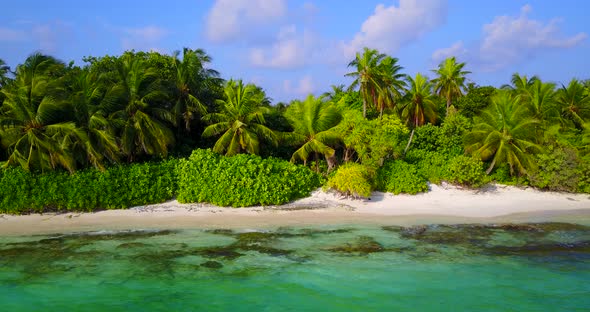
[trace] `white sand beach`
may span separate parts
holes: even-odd
[[[242,208],[226,208],[205,204],[181,204],[176,201],[121,210],[109,210],[92,213],[52,213],[17,216],[9,215],[0,215],[0,235],[21,235],[59,233],[97,230],[171,228],[258,228],[284,226],[298,226],[328,224],[391,224],[454,223],[530,222],[556,221],[590,223],[590,195],[544,192],[529,188],[524,189],[510,186],[498,185],[491,185],[479,190],[471,190],[449,185],[431,185],[428,192],[415,195],[397,195],[375,192],[370,199],[351,199],[317,190],[310,197],[280,206],[262,206]]]

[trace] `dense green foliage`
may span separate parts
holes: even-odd
[[[467,117],[472,118],[480,113],[480,111],[484,109],[490,105],[491,101],[491,97],[497,92],[495,88],[490,86],[478,87],[473,85],[469,85],[467,92],[465,96],[458,99],[453,105],[460,111],[462,115]]]
[[[448,167],[450,156],[439,152],[422,149],[412,149],[406,154],[405,161],[411,164],[415,165],[420,175],[426,178],[429,182],[438,184],[449,179],[449,174]]]
[[[54,211],[93,211],[99,209],[112,209],[157,203],[172,199],[176,191],[177,186],[175,170],[178,160],[167,160],[156,163],[145,163],[110,167],[104,172],[93,169],[80,170],[73,174],[61,171],[57,171],[41,174],[35,174],[19,168],[12,168],[0,171],[0,212],[18,214],[33,212]]]
[[[273,158],[264,159],[258,156],[242,154],[230,157],[223,157],[209,150],[195,150],[189,158],[181,160],[178,169],[178,200],[183,203],[194,202],[205,202],[223,206],[243,207],[257,205],[275,205],[284,203],[307,196],[323,182],[321,176],[305,167],[292,164],[284,160]]]
[[[448,182],[465,186],[474,187],[480,187],[486,180],[482,162],[478,159],[461,155],[452,158],[448,164]]]
[[[432,71],[438,75],[433,81],[434,85],[434,91],[440,96],[446,98],[446,108],[448,112],[453,100],[461,97],[465,88],[466,75],[470,73],[469,71],[464,71],[463,69],[466,64],[464,63],[458,63],[455,57],[450,57],[440,62],[438,69]]]
[[[428,190],[427,180],[419,172],[416,166],[400,160],[386,162],[377,172],[376,183],[376,188],[381,191],[390,192],[396,194],[404,193],[413,194],[424,192]]]
[[[581,179],[588,175],[581,166],[581,162],[575,151],[570,148],[557,148],[551,147],[546,153],[538,154],[537,157],[538,168],[529,174],[531,185],[543,189],[555,191],[574,192],[585,186],[579,184]]]
[[[365,47],[362,53],[358,52],[355,57],[348,65],[356,70],[345,75],[354,78],[354,79],[348,90],[353,90],[357,88],[362,99],[363,117],[367,117],[367,108],[374,108],[379,110],[381,116],[385,108],[393,108],[401,96],[401,90],[405,87],[406,83],[404,80],[405,75],[400,73],[402,67],[397,64],[398,59],[378,52],[377,50],[371,49]]]
[[[321,97],[310,95],[305,99],[273,105],[262,88],[236,80],[224,81],[216,71],[207,67],[212,58],[203,51],[186,48],[171,55],[149,52],[128,51],[119,56],[86,57],[84,66],[69,65],[48,55],[34,53],[12,70],[0,59],[0,158],[4,211],[21,212],[49,209],[82,210],[120,207],[162,201],[175,195],[174,161],[166,161],[168,155],[184,158],[197,149],[190,158],[180,161],[181,200],[239,206],[282,203],[305,195],[321,184],[321,175],[331,175],[331,186],[344,192],[365,196],[367,182],[384,191],[414,193],[426,190],[426,181],[437,183],[446,182],[476,187],[487,181],[531,185],[542,189],[575,192],[590,192],[590,82],[574,79],[565,85],[543,82],[539,77],[514,74],[510,84],[499,89],[467,84],[465,64],[452,57],[441,62],[431,79],[420,73],[413,76],[403,74],[397,59],[367,47],[350,62],[352,82],[349,87],[335,86]],[[289,160],[314,167],[317,173],[284,161]],[[280,157],[264,159],[242,153]],[[201,151],[209,147],[216,153]]]
[[[298,147],[291,157],[292,163],[300,159],[306,164],[311,155],[315,156],[316,166],[316,170],[318,170],[319,155],[323,155],[327,160],[334,156],[336,150],[332,147],[340,140],[339,134],[333,130],[340,122],[343,116],[334,103],[325,101],[321,98],[317,98],[310,94],[305,101],[294,101],[285,112],[285,116],[293,128],[293,132],[285,135],[286,138],[289,143]]]
[[[493,97],[491,106],[482,112],[481,116],[477,118],[474,127],[466,136],[466,151],[485,161],[491,161],[487,171],[488,175],[494,169],[494,165],[505,162],[509,165],[511,174],[525,174],[528,170],[532,170],[535,166],[531,155],[540,151],[540,147],[536,142],[536,128],[539,123],[532,115],[520,96],[513,96],[505,91]]]
[[[372,171],[369,167],[355,163],[346,163],[338,168],[334,175],[329,178],[326,184],[325,188],[335,190],[343,195],[357,197],[363,197],[367,198],[371,195],[372,187],[372,183],[371,183],[373,175]]]
[[[215,152],[229,156],[244,152],[258,155],[260,143],[261,139],[271,142],[276,146],[278,139],[276,133],[265,126],[265,120],[264,115],[269,109],[261,105],[265,99],[265,94],[253,84],[246,84],[245,86],[241,80],[235,81],[229,80],[224,89],[226,99],[217,101],[220,108],[218,113],[211,113],[204,116],[204,120],[212,122],[212,124],[206,127],[203,132],[203,136],[206,137],[221,135],[215,144],[213,148]]]
[[[344,163],[355,159],[361,163],[376,169],[382,165],[385,160],[392,158],[397,158],[402,153],[401,149],[409,131],[399,118],[389,115],[384,115],[381,119],[366,120],[356,111],[349,110],[338,127],[337,131],[341,134],[343,142],[345,146]]]

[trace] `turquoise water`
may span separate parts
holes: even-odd
[[[561,223],[512,225],[437,225],[406,227],[340,226],[305,228],[279,228],[269,231],[202,230],[94,232],[75,234],[0,238],[0,310],[6,311],[333,311],[590,311],[590,227]]]

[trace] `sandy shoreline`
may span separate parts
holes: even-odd
[[[466,190],[451,186],[431,185],[431,191],[416,195],[396,195],[380,193],[374,193],[370,200],[357,200],[342,198],[336,195],[317,191],[310,197],[280,206],[238,208],[223,208],[205,204],[181,204],[175,201],[153,205],[136,207],[124,210],[110,210],[93,213],[37,214],[22,216],[0,215],[0,236],[59,233],[101,230],[182,228],[263,228],[283,226],[295,226],[341,224],[397,224],[402,225],[428,223],[483,223],[506,222],[543,222],[548,221],[571,222],[590,224],[590,195],[546,192],[500,185],[492,185],[482,190]]]

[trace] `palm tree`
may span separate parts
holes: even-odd
[[[398,59],[387,56],[380,62],[381,78],[381,84],[380,91],[378,95],[377,104],[380,114],[381,119],[383,115],[384,108],[389,107],[395,107],[396,103],[401,99],[401,92],[406,86],[406,75],[399,72],[404,68],[397,64]]]
[[[265,98],[264,93],[253,84],[244,85],[242,80],[231,80],[227,82],[224,90],[226,99],[217,101],[221,111],[218,113],[211,113],[204,116],[204,120],[213,123],[205,128],[202,135],[204,137],[221,136],[214,145],[213,151],[222,154],[229,156],[244,152],[252,154],[259,154],[260,139],[264,139],[275,145],[277,144],[278,138],[274,131],[265,126],[265,121],[264,114],[268,112],[268,108],[261,105]]]
[[[579,129],[583,129],[586,122],[590,121],[590,96],[581,82],[576,79],[572,79],[566,88],[566,86],[564,86],[557,92],[556,99],[561,112],[561,117],[563,122],[572,122]]]
[[[524,174],[535,165],[530,155],[540,151],[540,147],[535,143],[536,139],[535,129],[539,122],[533,115],[526,105],[522,105],[520,96],[511,94],[507,92],[501,92],[494,97],[490,106],[482,112],[475,125],[465,138],[465,151],[485,161],[492,160],[486,172],[488,175],[498,164],[506,162],[510,167],[510,173]]]
[[[344,76],[355,78],[348,90],[356,89],[358,86],[363,102],[363,117],[366,118],[366,110],[369,103],[372,105],[376,102],[378,94],[381,92],[382,78],[382,73],[379,65],[386,56],[385,54],[381,54],[376,50],[365,47],[362,54],[357,52],[355,59],[348,64],[348,67],[354,67],[356,71],[348,73]]]
[[[324,98],[338,102],[337,101],[339,100],[346,94],[345,89],[345,85],[343,84],[339,84],[341,85],[331,85],[331,91],[324,92],[322,95]]]
[[[463,70],[465,63],[457,63],[456,58],[451,56],[440,63],[438,69],[432,71],[437,74],[437,78],[433,80],[435,92],[440,96],[446,99],[446,105],[447,113],[453,100],[457,99],[463,95],[462,90],[466,88],[465,83],[466,78],[465,76],[471,72]]]
[[[96,71],[91,71],[89,67],[74,73],[74,77],[71,83],[71,94],[70,99],[74,112],[77,127],[86,132],[88,139],[86,142],[82,142],[87,150],[91,152],[92,156],[88,159],[95,168],[104,169],[104,158],[106,157],[110,162],[115,163],[119,162],[120,152],[114,126],[108,117],[112,104],[117,102],[117,98],[109,99],[106,95],[107,86]]]
[[[175,142],[173,133],[165,123],[175,123],[174,115],[168,110],[158,107],[155,103],[167,100],[167,95],[160,87],[157,72],[154,68],[148,67],[146,63],[132,54],[125,54],[116,61],[116,72],[118,80],[107,93],[107,98],[116,101],[107,105],[118,107],[107,117],[117,126],[121,140],[120,144],[123,153],[128,156],[128,160],[132,161],[139,154],[144,153],[148,155],[167,156],[168,147]]]
[[[535,117],[539,120],[546,120],[552,117],[558,116],[560,114],[556,111],[555,92],[555,84],[551,83],[545,83],[540,80],[535,80],[532,85],[528,87],[528,101],[531,107],[531,109]]]
[[[437,120],[436,109],[436,96],[432,93],[433,85],[426,77],[418,73],[415,78],[407,77],[407,81],[409,88],[404,97],[404,101],[405,103],[402,108],[402,117],[412,128],[411,134],[407,145],[405,149],[404,154],[407,152],[413,138],[415,128],[424,125],[428,119],[432,124]]]
[[[25,62],[17,67],[15,82],[2,90],[5,97],[2,110],[4,114],[0,118],[0,136],[2,140],[2,145],[8,150],[8,159],[5,165],[20,166],[26,170],[37,171],[46,171],[61,166],[72,172],[75,168],[75,161],[72,154],[67,149],[73,141],[82,141],[86,140],[84,132],[79,130],[71,119],[72,111],[70,106],[61,99],[62,90],[59,79],[52,76],[64,69],[64,64],[52,57],[36,53],[28,57]]]
[[[1,89],[6,86],[8,82],[11,79],[7,76],[10,72],[10,67],[3,61],[5,60],[0,59],[0,89]]]
[[[309,95],[305,101],[296,101],[292,102],[285,114],[294,130],[291,134],[287,135],[288,140],[294,145],[300,146],[300,148],[294,152],[291,158],[291,163],[301,159],[306,165],[310,155],[314,154],[316,161],[316,170],[319,171],[319,155],[324,155],[327,160],[334,156],[335,152],[332,146],[340,140],[340,135],[335,131],[335,127],[340,123],[342,116],[340,112],[336,107],[334,103]]]
[[[531,90],[536,81],[540,81],[539,77],[535,75],[529,79],[526,75],[521,75],[515,72],[511,77],[511,85],[504,85],[500,88],[507,90],[509,90],[515,95],[520,95],[522,100],[526,100],[530,99],[531,95]]]
[[[173,111],[176,117],[178,125],[183,124],[185,131],[190,132],[191,125],[191,121],[195,119],[196,114],[204,115],[208,111],[199,97],[204,96],[204,92],[211,79],[215,79],[220,76],[217,71],[205,68],[205,65],[211,62],[211,57],[201,49],[193,50],[184,47],[182,54],[182,60],[177,59],[181,51],[176,51],[173,56],[174,79],[175,87],[174,91],[176,100],[174,104]]]

